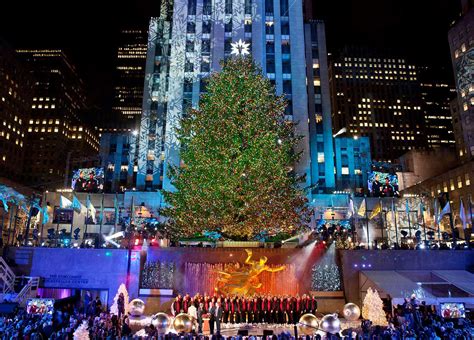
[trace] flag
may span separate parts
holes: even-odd
[[[46,204],[42,209],[43,218],[42,223],[42,225],[47,224],[49,220],[48,208]]]
[[[366,213],[366,199],[364,198],[358,210],[357,214],[360,216],[365,217]]]
[[[450,206],[450,202],[448,201],[440,213],[437,220],[437,223],[440,223],[441,220],[444,216],[445,215],[450,213],[451,211]]]
[[[374,208],[371,213],[369,217],[369,220],[373,219],[375,217],[382,212],[382,203],[380,200],[379,202]]]
[[[347,218],[349,218],[353,217],[355,212],[354,209],[354,203],[352,197],[349,197],[349,205],[348,209]]]
[[[82,206],[83,206],[79,200],[74,194],[73,196],[73,200],[71,205],[72,209],[78,213],[81,213],[83,210]]]
[[[90,215],[94,224],[96,224],[97,223],[96,218],[96,210],[94,206],[92,204],[90,200],[90,195],[88,195],[87,198],[86,205],[88,210],[90,210]]]
[[[0,193],[0,202],[2,203],[3,207],[3,209],[6,211],[4,212],[8,212],[8,206],[6,198],[3,194]]]
[[[462,198],[460,201],[460,211],[459,216],[462,222],[463,228],[464,229],[468,228],[467,227],[467,217],[465,213],[465,209],[464,208]]]
[[[71,208],[72,206],[72,202],[68,199],[62,195],[60,197],[60,207],[63,208]]]

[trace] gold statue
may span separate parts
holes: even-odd
[[[259,261],[252,260],[252,251],[248,249],[245,249],[248,255],[244,263],[247,266],[241,267],[237,265],[232,268],[229,268],[227,272],[218,271],[219,276],[217,280],[219,290],[226,294],[233,295],[253,295],[257,289],[261,288],[262,284],[257,277],[263,272],[277,272],[283,270],[287,266],[283,265],[275,268],[272,268],[265,263],[269,260],[266,256],[260,257]]]

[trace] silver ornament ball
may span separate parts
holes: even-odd
[[[341,324],[337,314],[328,314],[323,317],[320,325],[323,331],[333,334],[340,332],[341,326]]]

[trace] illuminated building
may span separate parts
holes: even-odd
[[[134,185],[136,178],[136,173],[134,168],[135,162],[134,158],[136,146],[136,133],[132,132],[126,133],[112,133],[108,132],[101,135],[100,146],[100,153],[101,165],[104,169],[105,176],[104,183],[104,192],[122,192],[126,189],[131,189]]]
[[[0,40],[0,177],[4,176],[12,179],[19,180],[22,173],[22,168],[24,153],[26,148],[25,141],[27,133],[27,124],[31,106],[32,95],[31,88],[33,84],[33,80],[30,76],[28,70],[20,63],[15,58],[15,52],[2,40]]]
[[[28,144],[23,171],[25,175],[25,182],[32,187],[50,189],[59,188],[69,185],[69,175],[73,168],[91,165],[96,162],[99,148],[99,141],[96,132],[85,125],[79,117],[85,106],[85,100],[82,82],[70,61],[61,49],[38,49],[30,50],[22,49],[17,50],[17,54],[25,63],[35,81],[32,87],[31,114],[27,122]]]
[[[140,127],[137,184],[138,189],[153,190],[163,188],[167,190],[173,189],[167,174],[169,164],[179,164],[179,144],[176,138],[176,129],[179,125],[181,117],[188,107],[197,107],[200,93],[205,90],[203,81],[211,72],[220,70],[219,62],[224,59],[230,57],[232,44],[240,40],[250,44],[250,52],[256,63],[262,67],[263,72],[276,86],[277,94],[285,93],[289,103],[286,113],[287,119],[297,122],[297,134],[304,137],[300,147],[303,152],[300,162],[294,166],[297,174],[306,175],[306,186],[311,185],[307,99],[305,69],[304,31],[302,2],[286,0],[246,1],[227,0],[217,3],[207,0],[178,0],[171,3],[163,0],[160,18],[152,18],[150,24],[143,107]]]
[[[138,127],[140,117],[142,108],[143,90],[147,49],[147,33],[146,29],[125,29],[121,31],[116,63],[114,91],[114,99],[112,109],[114,113],[114,119],[106,122],[105,126],[134,129]]]
[[[422,108],[424,112],[425,126],[426,130],[428,147],[432,148],[445,147],[450,147],[454,148],[455,143],[453,130],[452,119],[450,109],[450,102],[455,95],[455,89],[449,83],[449,81],[442,79],[437,75],[441,72],[433,70],[428,67],[420,67],[418,71],[419,75],[421,94],[423,102]]]
[[[362,48],[345,48],[333,58],[330,64],[330,79],[332,99],[332,119],[335,131],[346,127],[348,135],[370,137],[372,152],[372,158],[376,161],[392,161],[409,150],[427,147],[422,99],[421,99],[417,68],[406,62],[404,58],[382,56],[370,50]]]
[[[452,111],[456,145],[458,155],[463,162],[474,159],[474,118],[474,82],[473,78],[474,68],[474,30],[473,26],[474,18],[474,5],[473,1],[463,0],[462,5],[463,10],[461,16],[454,24],[449,31],[448,36],[455,78],[457,94],[457,98],[452,104]]]

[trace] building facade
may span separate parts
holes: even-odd
[[[113,114],[113,120],[104,123],[104,127],[137,129],[139,124],[142,109],[143,93],[143,88],[145,73],[145,68],[147,53],[147,29],[125,29],[121,31],[117,56],[117,60],[115,72],[114,99],[112,108]]]
[[[79,116],[85,106],[85,100],[83,84],[74,67],[62,49],[43,49],[25,50],[17,50],[17,55],[23,60],[35,81],[32,87],[31,115],[27,123],[28,144],[24,167],[25,183],[35,188],[49,189],[62,188],[69,185],[69,177],[72,169],[95,164],[98,159],[99,143],[98,134],[83,123]]]
[[[34,82],[28,71],[15,57],[15,51],[4,41],[0,39],[0,149],[0,177],[3,176],[12,179],[20,180],[22,175],[24,155],[26,148],[27,126],[31,108],[32,95],[31,88]]]
[[[297,134],[304,137],[299,150],[304,152],[302,158],[295,168],[296,172],[306,176],[306,186],[311,185],[311,180],[305,63],[304,34],[302,2],[292,2],[290,7],[289,0],[270,0],[254,2],[247,0],[223,0],[215,2],[208,0],[178,0],[171,3],[165,0],[162,4],[160,17],[153,18],[150,22],[143,108],[140,127],[137,184],[138,189],[152,190],[159,189],[173,190],[167,171],[170,164],[179,165],[179,143],[176,137],[176,130],[180,125],[181,118],[188,107],[197,107],[200,94],[204,89],[203,81],[211,72],[220,70],[220,61],[230,57],[231,44],[241,40],[250,44],[251,55],[263,72],[275,85],[277,94],[285,93],[289,103],[286,114],[287,119],[297,122]]]
[[[411,149],[425,148],[428,146],[425,129],[424,115],[417,70],[415,66],[410,64],[402,58],[378,54],[377,52],[364,48],[354,48],[344,49],[332,58],[330,65],[330,82],[331,86],[333,127],[335,131],[345,128],[348,134],[354,136],[369,136],[372,147],[372,159],[379,161],[392,161]]]
[[[134,159],[136,144],[137,133],[131,132],[129,133],[105,133],[101,134],[100,147],[100,153],[101,165],[104,169],[105,178],[104,181],[104,192],[122,192],[128,189],[133,189],[136,178]]]
[[[422,109],[424,113],[425,125],[426,130],[428,147],[433,148],[446,147],[455,148],[455,142],[450,105],[451,100],[455,97],[456,93],[455,88],[451,86],[449,81],[440,77],[438,72],[429,67],[419,67],[419,74],[421,94],[423,104]]]
[[[463,9],[461,17],[454,24],[449,31],[448,36],[457,92],[457,99],[451,104],[453,119],[453,125],[455,125],[455,132],[456,146],[458,155],[462,162],[472,160],[474,156],[474,82],[472,74],[474,73],[474,5],[472,1],[468,0],[462,0]]]
[[[342,191],[354,193],[363,195],[366,192],[368,177],[371,167],[370,141],[369,137],[336,137],[334,140],[335,158],[336,180],[336,185],[337,191]]]
[[[331,106],[329,80],[325,30],[325,26],[324,22],[316,20],[311,20],[305,24],[305,40],[306,70],[308,101],[309,142],[311,165],[312,194],[332,192],[336,187],[335,177],[333,136],[331,117]]]

